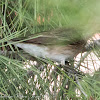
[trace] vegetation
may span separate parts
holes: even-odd
[[[87,57],[90,52],[85,57],[82,62],[80,59],[80,63],[75,60],[74,64],[72,63],[70,64],[73,69],[73,71],[75,71],[73,67],[78,65],[78,71],[71,73],[70,74],[68,70],[65,70],[62,68],[58,66],[48,59],[45,62],[44,60],[39,58],[37,59],[30,56],[21,50],[20,50],[12,45],[8,41],[14,38],[19,38],[26,37],[32,34],[38,34],[39,32],[46,31],[60,27],[72,28],[81,29],[81,35],[82,33],[84,38],[89,36],[97,32],[99,32],[100,22],[100,7],[99,5],[100,1],[98,0],[43,0],[1,0],[0,3],[0,100],[20,100],[18,99],[26,100],[30,99],[37,100],[88,100],[99,100],[100,98],[100,90],[99,71],[95,72],[95,74],[91,76],[87,74],[83,75],[75,75],[79,72],[80,66],[86,68],[88,65],[89,67]],[[100,58],[99,50],[100,49],[96,50],[91,51],[96,57],[100,62],[99,56]],[[93,55],[91,57],[92,65],[93,63],[95,69],[95,63],[94,61],[95,59]],[[86,59],[87,61],[87,66],[86,63]]]

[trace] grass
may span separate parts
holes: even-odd
[[[100,1],[96,0],[86,1],[88,0],[73,0],[75,1],[69,0],[59,0],[59,2],[56,0],[51,0],[47,1],[43,0],[17,0],[13,1],[9,0],[1,0],[0,3],[0,48],[1,52],[5,52],[6,50],[6,53],[0,53],[0,66],[0,98],[3,100],[7,99],[12,100],[26,99],[30,98],[36,100],[55,100],[53,99],[60,100],[71,100],[69,99],[76,100],[91,100],[90,98],[96,99],[99,100],[100,96],[99,89],[99,71],[92,76],[87,75],[83,76],[78,80],[82,87],[82,89],[77,83],[75,79],[74,75],[68,73],[62,68],[56,65],[50,60],[45,60],[47,61],[45,62],[50,64],[45,64],[40,58],[36,59],[32,59],[34,58],[26,55],[22,50],[18,50],[11,45],[11,43],[5,43],[14,38],[17,38],[29,36],[29,35],[34,34],[39,35],[36,33],[40,32],[45,31],[59,27],[67,27],[67,28],[71,27],[79,29],[81,29],[81,34],[83,34],[83,37],[87,37],[92,34],[98,31],[100,24],[99,20],[100,16],[99,7],[99,3]],[[74,91],[79,90],[80,94],[81,95],[77,96],[77,92]],[[98,57],[99,53],[95,51],[97,57]],[[34,60],[38,62],[38,64],[34,64]],[[83,95],[83,91],[85,92],[87,96]],[[19,41],[20,42],[24,40]],[[36,37],[31,37],[34,38]]]

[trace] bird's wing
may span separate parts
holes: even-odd
[[[73,29],[68,28],[70,29],[64,28],[57,28],[59,29],[55,29],[50,31],[38,33],[38,37],[37,34],[30,36],[29,35],[29,39],[25,40],[27,39],[25,39],[24,43],[31,43],[43,45],[61,45],[74,44],[78,42],[79,41],[83,41],[80,34],[77,30]],[[13,39],[13,41],[18,41],[18,39]]]

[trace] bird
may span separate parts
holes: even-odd
[[[49,59],[53,61],[55,61],[61,64],[61,65],[65,65],[65,62],[72,59],[78,55],[80,53],[85,51],[85,46],[87,41],[83,37],[82,32],[81,34],[81,30],[73,28],[55,28],[57,29],[53,29],[48,31],[42,32],[35,34],[34,34],[30,36],[25,39],[22,40],[23,39],[17,38],[11,40],[11,41],[13,45],[18,47],[22,49],[26,52],[30,54],[31,56],[38,57],[45,59]],[[20,39],[21,41],[20,43]]]

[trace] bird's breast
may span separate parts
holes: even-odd
[[[16,46],[21,48],[26,52],[33,56],[38,57],[47,58],[57,61],[61,62],[63,60],[71,59],[75,57],[79,52],[78,50],[80,49],[75,47],[69,46],[49,46],[51,47],[47,46],[40,45],[34,44],[29,44],[25,43],[27,44],[23,43],[18,43],[14,45],[16,45]]]

